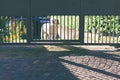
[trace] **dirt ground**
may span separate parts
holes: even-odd
[[[120,50],[110,46],[67,46],[68,45],[60,46],[49,46],[51,45],[41,46],[33,45],[29,46],[23,45],[15,46],[11,46],[3,45],[5,46],[0,46],[0,80],[120,80]]]

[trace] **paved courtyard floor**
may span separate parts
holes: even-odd
[[[0,80],[120,80],[120,49],[115,49],[114,47],[106,46],[0,46]]]

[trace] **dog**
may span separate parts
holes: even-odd
[[[57,32],[58,28],[58,26],[59,22],[58,19],[54,18],[54,19],[51,18],[49,23],[46,23],[42,25],[41,30],[41,39],[44,40],[55,40],[56,39],[58,35],[58,30]]]

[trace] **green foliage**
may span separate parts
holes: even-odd
[[[104,36],[104,35],[107,36],[117,36],[118,37],[118,41],[120,41],[120,16],[85,16],[85,31],[90,32],[92,32],[93,29],[95,29],[95,33],[97,33]]]
[[[5,41],[3,39],[7,36],[9,36],[8,29],[8,23],[7,25],[8,21],[8,16],[0,16],[0,42],[1,42]]]
[[[0,19],[0,29],[2,29],[6,27],[6,22],[8,21],[8,17],[6,16],[1,16]]]
[[[92,29],[95,29],[96,33],[99,32],[103,34],[104,36],[104,34],[107,35],[114,35],[112,34],[116,35],[120,35],[120,17],[118,16],[86,16],[85,19],[85,25],[86,29],[85,27],[86,31],[91,32],[92,32]]]
[[[26,32],[27,34],[26,30],[27,32],[26,27],[25,20],[22,20],[23,17],[22,16],[18,17],[12,16],[14,17],[10,16],[12,17],[4,16],[0,16],[0,42],[3,42],[1,43],[6,42],[17,42],[18,40],[22,41],[22,39],[26,39]]]

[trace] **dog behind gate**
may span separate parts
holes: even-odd
[[[48,23],[43,24],[41,28],[41,39],[44,40],[55,40],[58,34],[58,30],[56,29],[58,29],[58,25],[59,23],[58,19],[54,18],[55,19],[50,19],[50,22]]]

